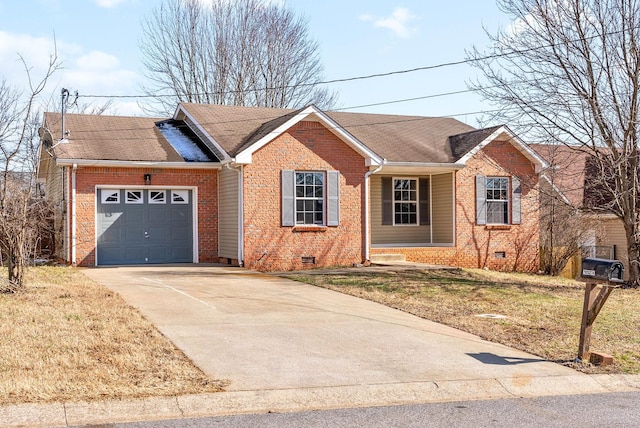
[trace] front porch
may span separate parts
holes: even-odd
[[[455,243],[455,172],[446,173],[410,176],[406,175],[372,175],[371,180],[371,200],[370,204],[371,220],[371,243],[372,253],[381,254],[380,249],[394,249],[388,253],[399,253],[396,248],[431,247],[453,247]]]

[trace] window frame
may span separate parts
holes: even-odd
[[[392,200],[391,198],[392,206],[392,225],[394,226],[407,227],[420,226],[420,181],[418,177],[394,177],[392,179]],[[415,213],[408,212],[407,215],[415,215],[415,222],[409,223],[396,222],[396,204],[411,204],[415,206]],[[406,181],[415,183],[414,189],[400,190],[400,192],[415,192],[415,200],[410,200],[396,199],[396,181]]]
[[[137,189],[124,189],[125,198],[124,199],[125,204],[130,205],[137,205],[144,204],[144,194],[143,190]]]
[[[326,171],[300,170],[293,171],[294,179],[294,193],[293,197],[294,201],[294,226],[326,226],[327,220],[327,176]],[[309,184],[306,183],[306,176],[313,175],[313,183]],[[313,196],[306,196],[307,188],[313,188]],[[306,216],[310,213],[314,222],[306,222]],[[315,182],[318,177],[322,177],[322,182],[320,186]],[[298,195],[299,186],[303,188],[302,196]],[[298,183],[298,175],[303,175],[301,184]],[[317,202],[321,202],[321,210],[317,210]],[[309,203],[313,205],[310,210],[305,206]],[[322,217],[320,221],[316,220],[318,213]],[[321,196],[316,196],[319,188],[321,191]],[[302,215],[303,221],[298,221],[299,215]],[[301,210],[298,203],[302,203],[303,207]]]
[[[515,226],[523,224],[523,201],[524,183],[516,176],[485,176],[479,173],[475,177],[475,194],[476,210],[475,225],[503,227],[506,226]],[[498,223],[488,221],[488,207],[487,198],[489,195],[487,189],[488,179],[507,179],[508,185],[506,192],[506,205],[507,203],[506,223],[502,222]],[[503,200],[492,197],[490,201],[496,201],[503,202]],[[495,186],[490,189],[495,189]]]
[[[511,224],[511,181],[510,177],[504,176],[485,176],[485,193],[486,215],[486,225],[510,225]],[[504,212],[502,213],[498,212],[490,213],[490,207],[500,205],[504,206]],[[501,222],[490,221],[490,214],[499,215],[505,219]],[[489,185],[490,181],[497,182],[504,182],[507,186],[491,187]],[[496,193],[500,194],[500,193],[504,192],[504,197],[500,197],[496,198]],[[489,192],[492,192],[492,198],[489,197]]]

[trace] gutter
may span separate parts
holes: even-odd
[[[72,164],[72,181],[71,185],[72,189],[71,198],[71,208],[72,212],[71,223],[71,264],[76,267],[77,264],[76,258],[77,232],[77,228],[76,205],[77,207],[76,198],[77,182],[76,178],[77,164]]]
[[[135,168],[148,167],[162,169],[221,169],[223,164],[219,162],[173,162],[151,161],[130,161],[108,160],[86,159],[63,159],[59,158],[55,160],[57,166],[74,166],[74,168],[78,166],[112,167],[131,168]]]
[[[417,162],[387,162],[385,159],[380,166],[393,167],[405,167],[422,168],[445,169],[449,170],[453,169],[458,170],[465,168],[465,164],[455,163],[439,163]]]

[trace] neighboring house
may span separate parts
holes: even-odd
[[[553,185],[553,190],[558,193],[564,202],[569,206],[580,210],[582,222],[588,229],[581,243],[583,256],[622,260],[625,267],[624,278],[628,279],[629,265],[626,235],[622,221],[612,213],[597,210],[600,197],[597,184],[600,180],[594,177],[598,170],[590,154],[586,151],[560,144],[549,145],[543,144],[535,144],[530,146],[545,159],[551,167],[544,173],[546,180]],[[574,273],[580,274],[579,265]],[[543,196],[549,192],[542,191]]]
[[[66,114],[63,128],[60,113],[45,114],[39,176],[58,209],[59,255],[70,263],[86,266],[118,264],[196,262],[222,262],[267,271],[366,263],[385,254],[403,255],[408,261],[505,270],[538,270],[538,175],[547,163],[505,126],[479,130],[453,119],[321,111],[314,106],[294,110],[190,104],[181,103],[172,118],[119,117]]]

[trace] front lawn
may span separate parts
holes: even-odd
[[[66,267],[37,267],[29,270],[27,288],[16,294],[0,294],[0,405],[31,402],[76,401],[103,399],[136,398],[157,395],[173,395],[220,391],[224,383],[210,379],[179,350],[134,309],[127,305],[118,295],[88,279],[79,270]]]
[[[407,312],[475,334],[487,340],[504,344],[591,373],[640,373],[640,289],[615,289],[596,320],[592,331],[591,350],[614,355],[614,366],[602,367],[576,363],[585,283],[553,277],[463,269],[443,270],[425,270],[402,267],[389,267],[383,270],[355,269],[323,272],[319,271],[299,272],[286,276],[292,279],[327,288],[381,303]]]

